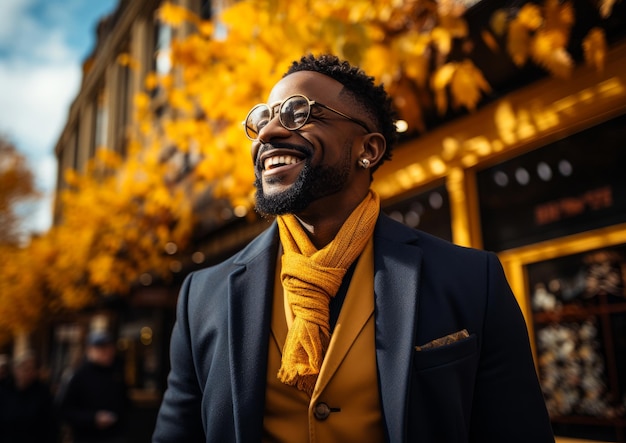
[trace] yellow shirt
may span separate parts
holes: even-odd
[[[282,349],[293,317],[288,305],[284,299],[279,265],[275,280],[273,309],[269,350],[263,442],[305,443],[355,442],[362,443],[376,443],[384,441],[384,432],[377,379],[375,344],[374,303],[374,266],[373,241],[371,238],[358,261],[332,336],[316,385],[311,398],[306,393],[279,381],[277,375],[280,366]]]

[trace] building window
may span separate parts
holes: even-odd
[[[608,441],[625,441],[626,413],[626,245],[619,245],[530,264],[526,267],[536,346],[539,377],[555,432],[559,436]]]
[[[169,26],[159,22],[155,28],[156,38],[154,61],[154,68],[156,73],[160,75],[166,75],[170,73],[171,69],[171,54],[172,32],[172,28]]]
[[[416,228],[452,242],[451,212],[448,192],[444,183],[427,190],[422,190],[420,193],[405,197],[395,203],[387,204],[383,207],[383,211],[392,218],[412,228]]]
[[[200,10],[200,17],[204,20],[208,20],[212,18],[212,1],[210,0],[203,0],[201,1]]]
[[[476,175],[480,206],[480,217],[484,249],[501,251],[626,222],[626,176],[623,170],[626,163],[626,151],[623,146],[626,135],[626,114],[489,168],[478,171]]]
[[[119,104],[118,109],[118,133],[120,136],[118,151],[123,155],[125,154],[126,136],[125,138],[126,128],[129,122],[130,108],[131,103],[130,90],[131,73],[129,66],[119,66],[118,89]]]
[[[106,96],[106,92],[103,87],[99,92],[97,98],[95,118],[94,146],[96,150],[107,146],[108,142],[107,135],[109,114]]]

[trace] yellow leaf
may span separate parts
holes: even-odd
[[[441,15],[439,18],[439,26],[447,31],[452,37],[457,38],[462,38],[467,37],[468,33],[468,25],[466,21],[462,18],[457,16],[451,15]]]
[[[433,42],[439,51],[443,56],[447,56],[451,50],[452,42],[452,36],[448,30],[440,27],[435,27],[431,33],[431,37]]]
[[[166,1],[162,5],[157,11],[157,16],[159,20],[174,27],[178,27],[182,25],[185,21],[193,21],[193,16],[189,10],[181,6]]]
[[[131,69],[135,70],[139,68],[141,64],[128,53],[120,53],[117,57],[117,63],[121,65],[122,66],[128,67]]]
[[[604,68],[607,49],[607,44],[604,30],[596,27],[591,29],[584,39],[582,44],[584,51],[584,56],[586,64],[601,72]]]
[[[374,44],[366,52],[363,63],[363,68],[371,75],[387,85],[391,84],[395,75],[394,66],[398,66],[397,59],[397,51],[392,51],[388,45],[378,44]]]
[[[89,262],[88,269],[90,273],[90,282],[97,286],[102,286],[106,285],[109,279],[116,278],[112,272],[114,262],[114,258],[107,254],[101,253],[95,257],[92,257]]]
[[[404,71],[407,76],[408,77],[414,80],[417,85],[421,87],[425,87],[426,86],[429,74],[429,68],[428,70],[430,59],[425,56],[417,56],[419,57],[414,57],[409,61],[406,62],[404,66]]]
[[[78,186],[80,182],[80,178],[78,174],[74,169],[69,169],[69,168],[64,170],[64,179],[66,183],[70,186]]]
[[[434,90],[438,90],[445,89],[450,82],[453,75],[457,68],[457,63],[447,63],[435,71],[431,81],[431,86]]]
[[[458,65],[452,78],[450,87],[451,93],[455,107],[463,106],[471,111],[475,110],[481,98],[483,92],[490,92],[491,88],[481,72],[474,64],[471,60],[465,60]]]
[[[151,91],[157,88],[159,84],[158,77],[156,73],[154,72],[150,72],[146,77],[144,82],[145,86],[148,91]]]
[[[198,27],[198,30],[201,35],[208,37],[212,37],[215,31],[215,28],[214,23],[208,20],[203,20],[199,23]]]
[[[143,93],[138,93],[136,94],[135,94],[133,102],[137,111],[141,113],[145,112],[149,108],[150,102],[150,98],[147,94]]]
[[[605,19],[609,17],[612,13],[613,8],[614,6],[617,2],[617,0],[600,0],[599,5],[600,14],[603,19]]]
[[[493,52],[496,53],[500,52],[500,48],[498,43],[492,33],[485,29],[484,28],[481,32],[481,37],[486,46]]]
[[[508,12],[503,9],[498,9],[491,15],[490,19],[489,24],[491,28],[496,35],[501,36],[505,33],[508,25],[509,19]]]
[[[561,0],[546,0],[545,7],[545,28],[548,29],[558,28],[569,29],[573,24],[575,20],[575,14],[571,3],[567,1],[561,3]]]
[[[530,30],[537,30],[543,23],[543,19],[540,8],[536,5],[532,3],[526,3],[520,10],[516,20],[526,28]]]
[[[117,169],[122,163],[122,159],[119,153],[116,152],[109,149],[99,149],[96,153],[95,160],[98,164],[108,168]]]
[[[435,98],[438,112],[443,115],[446,111],[448,106],[447,101],[447,86],[451,81],[454,74],[457,68],[457,63],[447,63],[435,71],[431,79],[431,87],[435,94]]]
[[[557,45],[560,40],[560,36],[558,31],[548,32],[542,32],[538,32],[533,40],[531,51],[533,60],[540,66],[549,71],[554,76],[562,78],[570,78],[574,63],[570,55],[564,47]]]
[[[518,66],[523,66],[529,57],[531,37],[527,27],[519,20],[516,19],[511,22],[507,40],[507,50],[513,61]]]

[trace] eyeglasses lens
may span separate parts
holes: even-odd
[[[269,107],[266,105],[258,105],[249,112],[245,125],[246,135],[252,139],[256,139],[261,129],[270,121],[271,117],[271,113]]]
[[[280,105],[279,114],[279,120],[283,127],[290,130],[296,130],[302,127],[307,121],[309,117],[311,108],[308,99],[303,96],[296,95],[287,99]],[[269,123],[273,116],[271,110],[268,105],[260,104],[251,110],[247,117],[245,124],[245,130],[248,137],[253,140],[257,139],[261,129]]]
[[[284,127],[290,130],[294,130],[298,129],[304,125],[308,119],[310,111],[310,106],[308,100],[302,96],[294,96],[283,102],[280,108],[279,115],[281,123]]]

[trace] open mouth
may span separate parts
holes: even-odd
[[[263,160],[263,164],[264,170],[270,170],[275,169],[279,167],[291,165],[296,164],[303,160],[292,155],[287,155],[281,154],[283,155],[277,155],[271,156]]]

